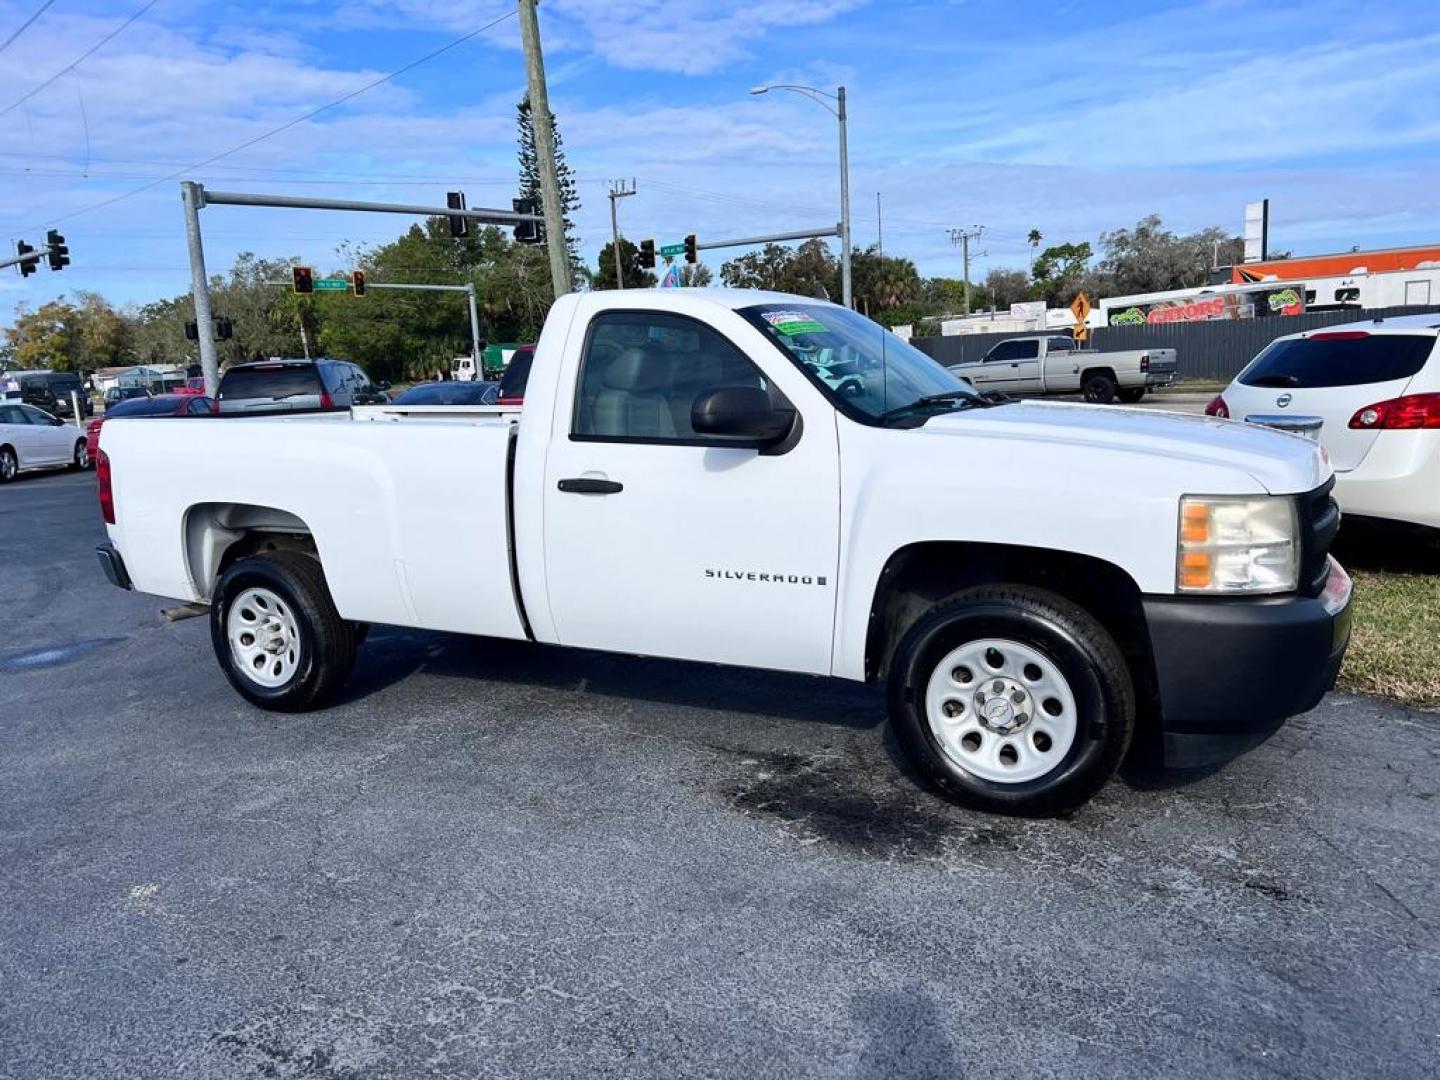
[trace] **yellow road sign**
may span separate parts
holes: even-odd
[[[1070,305],[1070,309],[1076,320],[1077,324],[1085,324],[1092,309],[1092,306],[1086,294],[1082,292],[1077,295]]]
[[[1072,329],[1073,339],[1078,342],[1088,341],[1089,336],[1089,328],[1083,323],[1077,323]]]

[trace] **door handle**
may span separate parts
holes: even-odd
[[[560,491],[570,493],[596,495],[605,495],[618,493],[623,490],[623,484],[615,481],[585,477],[559,479],[557,486]]]

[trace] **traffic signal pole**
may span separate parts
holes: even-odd
[[[191,271],[192,292],[198,335],[198,344],[206,395],[213,399],[218,395],[219,375],[218,353],[213,332],[213,311],[204,259],[203,243],[198,212],[205,204],[205,193],[202,185],[192,181],[182,181],[181,191],[186,223],[186,231]]]

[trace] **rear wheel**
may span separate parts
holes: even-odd
[[[261,708],[298,713],[324,704],[343,687],[352,669],[356,652],[355,627],[337,614],[317,560],[296,552],[278,552],[237,560],[217,582],[211,609],[212,645],[220,665],[234,688],[245,698]]]
[[[1087,612],[1059,596],[1028,586],[995,585],[971,589],[934,608],[909,630],[895,653],[890,676],[890,719],[899,740],[918,771],[952,800],[980,810],[1023,815],[1053,814],[1083,803],[1108,780],[1127,750],[1134,724],[1134,692],[1124,658],[1110,634]]]
[[[76,470],[84,470],[90,468],[90,463],[87,440],[82,438],[76,441],[72,458],[72,468]]]
[[[18,472],[18,461],[14,450],[9,447],[2,447],[0,451],[0,483],[7,483],[13,480]]]
[[[1146,393],[1146,387],[1134,387],[1130,388],[1120,388],[1118,391],[1118,396],[1121,402],[1129,404],[1137,403],[1142,400]]]
[[[1083,398],[1089,403],[1107,404],[1113,401],[1118,391],[1118,386],[1113,375],[1107,371],[1086,373],[1082,386]]]

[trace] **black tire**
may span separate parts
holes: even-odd
[[[1146,393],[1146,387],[1134,387],[1130,388],[1119,388],[1118,393],[1119,400],[1123,403],[1130,404],[1137,403],[1143,399]]]
[[[0,449],[0,483],[12,482],[18,473],[18,461],[15,451],[7,446]]]
[[[320,707],[333,698],[345,684],[353,667],[356,652],[355,625],[339,617],[326,585],[321,565],[316,559],[296,552],[275,552],[238,560],[219,577],[211,604],[211,642],[221,668],[235,690],[252,703],[269,711],[298,712]],[[300,648],[295,672],[284,684],[270,688],[259,684],[246,673],[232,653],[226,626],[232,602],[249,588],[266,588],[288,604],[298,631]]]
[[[1128,749],[1135,723],[1135,699],[1131,677],[1118,644],[1093,616],[1064,598],[1034,587],[1002,584],[972,588],[933,608],[910,628],[897,648],[890,668],[889,713],[892,727],[911,762],[926,780],[958,804],[984,811],[1025,816],[1042,816],[1064,811],[1087,801],[1112,775]],[[1024,782],[999,782],[970,772],[943,749],[926,715],[926,689],[938,665],[960,646],[982,639],[1001,639],[1019,643],[1043,655],[1065,679],[1075,702],[1076,728],[1072,745],[1046,773]]]
[[[1106,371],[1086,372],[1082,385],[1082,392],[1086,402],[1100,404],[1108,404],[1114,401],[1118,390],[1118,385],[1113,375]]]
[[[76,441],[72,457],[71,469],[77,471],[85,470],[91,467],[88,452],[87,440],[82,438]]]

